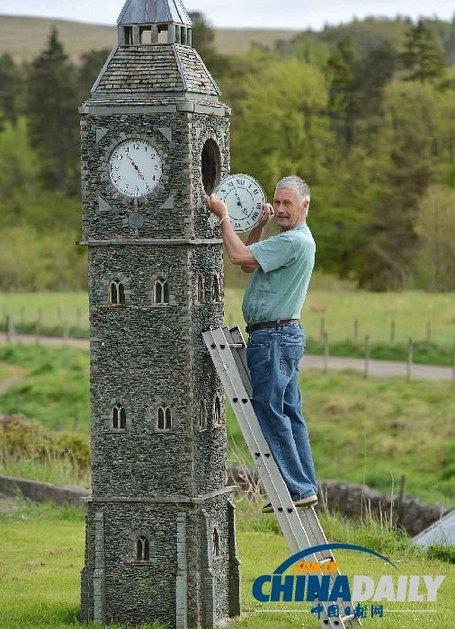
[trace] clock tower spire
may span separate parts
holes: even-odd
[[[148,43],[154,44],[159,42],[172,44],[177,43],[192,46],[192,20],[180,0],[127,0],[118,20],[119,45],[138,45]]]
[[[233,488],[226,485],[227,438],[222,385],[207,352],[202,335],[210,326],[223,326],[223,243],[219,226],[211,218],[203,200],[229,172],[229,108],[220,101],[220,90],[193,45],[191,19],[179,0],[127,0],[118,19],[118,39],[92,88],[91,97],[81,107],[83,235],[88,251],[89,274],[92,494],[87,504],[85,565],[82,571],[82,620],[100,623],[142,623],[160,620],[173,629],[212,628],[223,618],[239,615],[239,564],[236,554]]]

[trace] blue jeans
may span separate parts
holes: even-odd
[[[285,324],[275,328],[264,328],[253,331],[249,337],[246,350],[247,362],[252,382],[253,392],[252,404],[265,438],[292,498],[304,497],[317,493],[317,483],[307,426],[301,408],[301,398],[299,386],[299,362],[304,353],[306,342],[304,333],[299,324]]]

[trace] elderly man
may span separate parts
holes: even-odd
[[[206,198],[208,209],[221,219],[224,243],[231,262],[240,266],[244,272],[253,274],[244,295],[242,309],[249,335],[247,347],[247,361],[253,388],[253,406],[265,438],[296,506],[309,506],[317,503],[317,484],[307,427],[302,413],[298,374],[300,360],[303,356],[306,342],[300,323],[300,316],[315,262],[315,243],[306,221],[310,202],[310,189],[300,177],[292,176],[283,179],[277,184],[272,207],[269,203],[264,206],[261,221],[250,233],[246,245],[236,234],[228,218],[228,209],[224,202],[214,195]],[[281,232],[261,241],[265,226],[274,214]],[[261,511],[274,512],[269,502]]]

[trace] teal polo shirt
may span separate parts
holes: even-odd
[[[291,229],[272,236],[262,241],[249,245],[248,249],[260,265],[253,273],[244,294],[242,308],[243,316],[248,326],[261,322],[292,318],[300,319],[302,309],[306,296],[315,262],[316,245],[311,232],[305,220]]]

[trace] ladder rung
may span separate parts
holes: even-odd
[[[341,621],[343,622],[347,622],[355,619],[356,618],[355,614],[351,614],[340,618]]]

